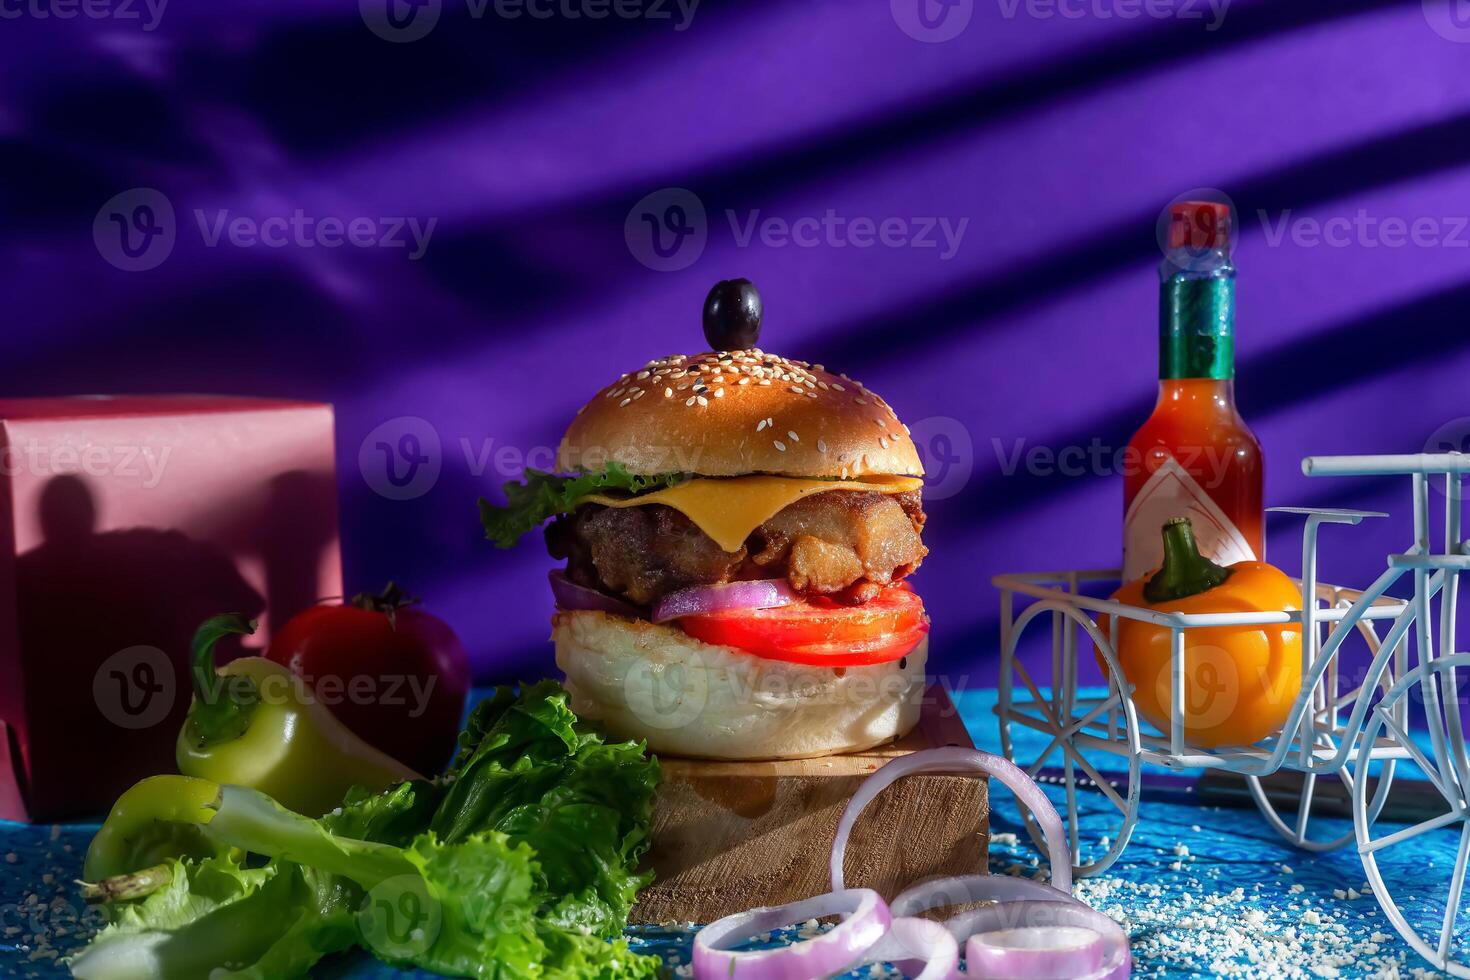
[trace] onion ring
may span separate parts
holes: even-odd
[[[1050,885],[1028,879],[1001,875],[980,874],[931,879],[912,886],[901,893],[890,902],[890,910],[895,917],[911,917],[930,910],[984,901],[1010,903],[1029,901],[1077,900],[1060,894]],[[964,929],[965,912],[948,920],[958,926],[950,928],[957,940],[963,941],[974,930]]]
[[[892,920],[888,934],[868,952],[865,963],[891,963],[906,975],[919,980],[964,980],[964,974],[959,971],[959,944],[941,923],[927,919],[908,917],[897,917]]]
[[[1131,953],[1126,935],[1115,921],[1075,900],[1055,902],[1024,901],[993,906],[966,913],[947,923],[952,934],[958,925],[971,932],[966,941],[966,959],[969,976],[1007,980],[1117,980],[1130,976]],[[1096,936],[1095,942],[1086,942],[1087,933]]]
[[[844,972],[861,962],[865,954],[886,934],[892,919],[887,905],[877,892],[867,889],[853,889],[835,892],[773,908],[760,908],[728,916],[704,927],[695,935],[692,964],[695,980],[811,980]],[[750,951],[734,951],[720,947],[737,944],[753,936],[801,921],[842,913],[844,920],[831,930],[813,938],[779,948]]]
[[[997,779],[1012,790],[1020,802],[1029,809],[1041,827],[1048,851],[1052,889],[1070,897],[1072,869],[1065,831],[1056,810],[1039,786],[1014,764],[1000,757],[976,750],[959,747],[943,747],[916,752],[890,761],[862,783],[843,812],[832,847],[830,867],[833,892],[844,890],[843,865],[847,843],[858,816],[881,791],[900,778],[920,773],[983,774]]]

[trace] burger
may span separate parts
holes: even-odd
[[[605,386],[578,412],[557,449],[557,474],[527,471],[524,481],[506,485],[504,505],[480,501],[488,536],[504,548],[544,522],[547,551],[566,565],[549,576],[556,601],[552,635],[574,709],[622,737],[643,738],[658,753],[726,760],[805,758],[866,749],[899,738],[916,724],[923,695],[929,624],[922,601],[907,582],[923,561],[922,463],[907,428],[881,397],[845,375],[756,348],[761,316],[760,296],[747,280],[718,283],[706,300],[704,322],[710,352],[656,358]]]

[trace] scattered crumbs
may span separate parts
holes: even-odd
[[[1249,885],[1224,890],[1214,867],[1201,874],[1184,861],[1175,861],[1171,867],[1183,874],[1160,881],[1132,881],[1102,876],[1074,882],[1074,895],[1118,923],[1130,936],[1135,964],[1148,963],[1151,975],[1293,978],[1364,976],[1394,980],[1427,979],[1441,975],[1422,968],[1418,957],[1389,933],[1364,930],[1363,905],[1334,914],[1302,905],[1311,898],[1297,882],[1289,887],[1294,900],[1284,908],[1252,907],[1254,891]]]
[[[1176,857],[1187,858],[1190,854],[1189,848],[1184,844],[1180,843],[1176,843],[1173,848],[1173,853]]]
[[[17,863],[19,859],[17,854],[14,851],[5,853],[4,858],[5,862],[12,865]]]
[[[1009,846],[1015,846],[1019,843],[1016,833],[999,833],[991,835],[990,841],[996,845]]]
[[[1293,868],[1289,865],[1282,863],[1280,867],[1281,872],[1289,875],[1294,873]]]
[[[1195,824],[1190,826],[1191,832],[1197,833],[1201,832],[1201,828],[1199,824]]]

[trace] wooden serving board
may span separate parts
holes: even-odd
[[[657,796],[650,861],[657,878],[643,893],[631,916],[634,923],[707,922],[754,907],[778,905],[830,891],[829,854],[843,808],[863,780],[888,761],[921,749],[945,746],[974,747],[945,690],[930,687],[919,726],[899,742],[857,754],[781,762],[722,762],[661,757],[663,780]],[[979,777],[921,774],[897,781],[868,806],[856,825],[847,850],[846,883],[851,887],[871,887],[890,898],[912,883],[928,877],[982,872],[987,862],[988,802],[986,781]]]

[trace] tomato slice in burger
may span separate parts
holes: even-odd
[[[898,660],[912,651],[930,630],[920,597],[905,587],[890,587],[868,602],[851,607],[820,597],[777,608],[718,612],[683,617],[678,623],[688,634],[704,642],[735,647],[761,657],[802,664],[841,667],[877,664]]]

